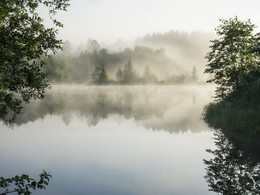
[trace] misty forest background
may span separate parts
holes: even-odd
[[[156,33],[139,38],[137,38],[133,47],[125,47],[123,42],[119,41],[113,45],[105,47],[96,40],[92,39],[88,39],[85,44],[81,44],[76,50],[68,40],[64,44],[63,51],[51,56],[48,60],[47,64],[44,68],[45,73],[47,73],[50,83],[65,83],[88,84],[184,84],[198,82],[204,82],[209,78],[203,74],[206,62],[204,56],[208,51],[210,40],[214,37],[213,34],[197,32],[193,32],[189,33],[177,31],[172,31],[164,34]]]

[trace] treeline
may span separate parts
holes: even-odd
[[[70,43],[66,42],[64,46],[64,50],[58,54],[49,58],[45,71],[47,74],[50,82],[61,83],[74,83],[97,84],[163,84],[184,83],[197,82],[197,70],[195,66],[191,66],[190,72],[185,72],[180,65],[166,55],[164,49],[153,49],[146,47],[137,46],[133,49],[127,48],[122,51],[112,52],[105,48],[102,48],[96,40],[89,40],[86,46],[86,49],[82,51],[77,55],[73,53]]]
[[[145,66],[144,72],[143,73],[141,77],[133,67],[131,60],[128,60],[128,61],[123,67],[119,67],[116,73],[116,77],[114,80],[110,78],[108,74],[104,65],[98,66],[95,68],[92,74],[92,81],[89,83],[102,85],[107,84],[182,84],[193,83],[198,81],[196,68],[194,66],[191,73],[192,74],[184,74],[173,76],[170,77],[165,80],[159,80],[156,75],[152,72],[149,66]]]

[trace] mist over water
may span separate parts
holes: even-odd
[[[46,190],[32,191],[34,195],[196,195],[227,194],[259,194],[260,187],[259,176],[260,171],[258,137],[259,124],[257,115],[259,99],[258,71],[260,47],[259,34],[253,35],[251,19],[255,25],[260,22],[259,1],[206,1],[144,0],[140,1],[92,0],[38,1],[34,3],[25,0],[0,3],[1,26],[0,89],[0,195],[5,194],[3,181],[15,176],[25,174],[37,180],[39,174],[43,169],[53,175]],[[215,83],[219,87],[208,85],[207,81]],[[70,5],[68,9],[63,6],[67,1]],[[20,184],[14,183],[7,191]],[[235,64],[234,72],[229,70]],[[220,98],[214,103],[214,96]],[[52,87],[47,90],[49,83]]]
[[[16,124],[20,125],[36,121],[50,115],[60,116],[64,123],[68,125],[74,116],[84,121],[90,126],[95,126],[101,121],[108,118],[112,115],[119,115],[126,119],[133,119],[139,124],[148,129],[159,130],[165,130],[171,132],[186,131],[199,132],[208,128],[201,120],[202,113],[204,105],[212,100],[213,92],[213,87],[209,85],[202,85],[150,86],[94,86],[72,85],[54,85],[51,91],[47,92],[47,97],[43,100],[34,101],[24,107],[24,114],[18,116]]]
[[[213,133],[204,123],[201,119],[201,115],[204,105],[212,100],[213,87],[205,85],[153,86],[95,86],[73,85],[54,85],[43,101],[34,101],[24,107],[23,113],[17,120],[16,124],[12,127],[1,126],[0,151],[2,155],[0,171],[4,177],[21,173],[25,173],[36,176],[43,168],[51,173],[53,177],[46,191],[38,191],[33,194],[113,194],[211,194],[204,179],[205,171],[202,159],[210,157],[206,151],[207,147],[214,148]]]

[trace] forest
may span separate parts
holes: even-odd
[[[205,79],[197,79],[202,77],[204,68],[203,55],[208,45],[209,34],[197,33],[182,33],[178,31],[162,34],[157,34],[147,35],[136,40],[135,46],[131,47],[122,46],[118,49],[114,49],[110,47],[104,47],[96,39],[89,39],[86,44],[81,46],[76,52],[69,40],[64,43],[62,51],[55,55],[50,56],[43,71],[48,75],[48,80],[52,83],[62,83],[93,84],[104,85],[111,84],[129,85],[138,84],[185,84],[201,82],[205,82]]]

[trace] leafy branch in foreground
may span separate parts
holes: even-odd
[[[63,25],[53,17],[58,10],[66,10],[69,5],[69,0],[25,0],[21,1],[13,0],[1,0],[0,3],[0,83],[0,116],[4,121],[11,122],[14,120],[16,115],[20,113],[21,109],[21,105],[23,102],[28,103],[30,99],[43,98],[44,96],[45,90],[49,85],[47,81],[47,75],[44,73],[43,68],[46,64],[46,57],[52,52],[54,53],[62,47],[62,41],[57,38],[58,28]],[[49,14],[54,27],[50,28],[46,28],[43,23],[44,21],[37,12],[38,8],[41,4],[49,9]]]
[[[6,178],[0,177],[0,195],[5,195],[11,193],[17,193],[20,195],[29,195],[31,194],[31,190],[42,189],[46,189],[46,187],[49,183],[51,177],[53,177],[50,174],[43,170],[43,171],[40,175],[39,174],[40,178],[37,182],[35,179],[31,178],[27,175],[24,174],[20,176],[17,175],[17,176],[10,178]]]

